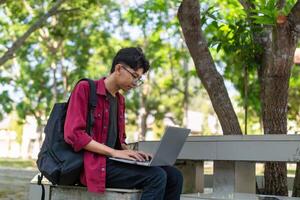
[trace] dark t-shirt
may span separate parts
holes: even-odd
[[[109,110],[109,125],[107,142],[107,146],[112,147],[110,148],[115,148],[117,139],[118,138],[118,134],[117,117],[118,106],[117,97],[112,96],[108,91],[107,94],[109,102],[110,107]]]

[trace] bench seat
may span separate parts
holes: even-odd
[[[44,177],[42,181],[45,187],[45,200],[102,200],[139,200],[141,195],[141,190],[133,189],[106,188],[105,193],[101,194],[92,193],[88,192],[86,187],[76,186],[61,186],[53,185]],[[41,198],[42,190],[41,186],[37,184],[37,180],[38,174],[30,181],[29,198],[31,200],[40,200]]]

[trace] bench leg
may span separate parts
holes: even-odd
[[[204,166],[203,161],[196,161],[194,165],[196,174],[195,179],[195,187],[196,191],[194,192],[198,192],[203,193],[204,191]]]
[[[178,162],[177,161],[176,166],[182,173],[184,177],[183,188],[183,193],[194,193],[198,192],[202,193],[204,190],[204,172],[203,161],[193,161],[187,160],[185,161]]]
[[[214,165],[213,188],[214,193],[251,193],[255,194],[255,163],[251,162],[237,161],[214,161]]]

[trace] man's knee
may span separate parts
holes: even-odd
[[[174,175],[175,173],[174,177],[178,183],[182,183],[183,181],[183,175],[181,171],[176,168],[174,168],[175,170],[175,171]]]
[[[183,176],[181,172],[181,171],[174,167],[166,167],[169,169],[165,169],[167,173],[168,181],[171,184],[182,185],[183,183]]]
[[[158,185],[163,186],[165,186],[167,182],[167,173],[162,169],[158,167],[154,167],[151,171],[151,173],[150,177],[152,181]]]

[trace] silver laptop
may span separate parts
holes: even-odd
[[[174,164],[182,148],[189,133],[190,133],[190,129],[174,127],[168,126],[165,130],[165,132],[152,159],[149,161],[137,161],[126,159],[113,157],[109,157],[109,159],[121,162],[145,166],[170,166]]]

